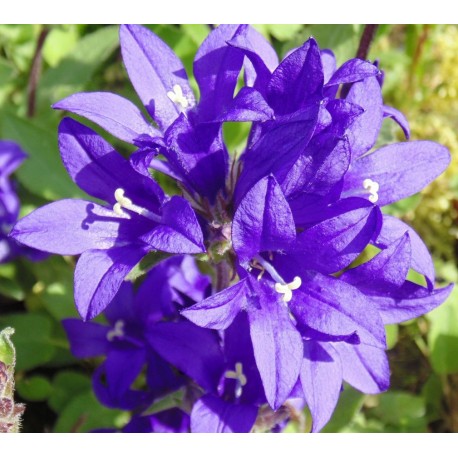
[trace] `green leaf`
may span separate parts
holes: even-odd
[[[126,418],[126,413],[119,410],[108,409],[99,403],[92,392],[76,395],[71,400],[62,411],[54,427],[54,432],[58,433],[67,432],[88,432],[94,429],[101,428],[112,428],[120,422],[118,421]]]
[[[16,390],[20,396],[29,401],[36,402],[43,401],[47,399],[52,392],[52,388],[51,384],[48,379],[39,375],[35,375],[30,377],[19,380],[16,384]]]
[[[280,41],[290,40],[303,28],[303,24],[270,24],[265,26],[265,29],[275,38]]]
[[[338,432],[348,425],[360,410],[364,401],[365,395],[350,387],[346,386],[340,397],[338,404],[329,423],[325,427],[321,432],[333,433]]]
[[[391,391],[391,392],[381,394],[378,398],[379,404],[373,409],[371,409],[371,414],[380,419],[385,424],[395,426],[399,432],[426,432],[426,421],[425,417],[426,411],[425,401],[420,397],[404,392]]]
[[[458,290],[456,286],[446,302],[431,312],[427,316],[431,323],[428,339],[428,343],[430,351],[430,361],[435,372],[442,374],[448,374],[458,372]]]
[[[155,265],[171,256],[170,254],[163,252],[150,252],[134,267],[126,277],[125,281],[134,281],[140,277],[144,275]]]
[[[57,66],[61,60],[75,48],[78,40],[78,33],[77,28],[71,25],[66,27],[66,29],[53,29],[47,36],[43,49],[43,59],[52,67]]]
[[[20,301],[24,299],[25,294],[17,278],[17,272],[16,265],[12,263],[8,263],[6,264],[0,265],[0,294],[7,297]],[[1,305],[0,308],[1,311]]]
[[[72,181],[61,162],[57,144],[57,134],[55,129],[49,130],[40,127],[31,121],[20,118],[12,114],[4,112],[2,116],[2,135],[19,143],[29,156],[16,173],[21,183],[31,192],[48,200],[56,200],[60,198],[83,197],[87,196]]]
[[[49,318],[37,313],[30,313],[26,314],[17,314],[5,315],[0,318],[0,327],[7,326],[12,326],[15,330],[15,334],[14,343],[16,347],[17,356],[16,367],[16,371],[27,370],[43,365],[52,359],[55,349],[51,341],[52,322]]]
[[[118,27],[114,26],[103,27],[83,37],[76,45],[60,62],[56,67],[48,69],[43,75],[39,83],[37,92],[38,98],[38,110],[49,109],[50,105],[76,92],[83,90],[91,80],[95,73],[113,53],[118,45]]]
[[[49,406],[56,412],[60,412],[77,396],[91,391],[91,379],[87,376],[75,371],[61,371],[53,378],[52,388],[52,392],[48,400]]]
[[[8,327],[0,332],[0,361],[4,363],[5,365],[9,366],[13,366],[15,363],[15,348],[11,340],[11,337],[15,331],[12,327]]]
[[[393,324],[391,325],[385,325],[386,335],[387,345],[387,349],[390,350],[395,346],[398,341],[399,333],[399,329],[397,324]]]

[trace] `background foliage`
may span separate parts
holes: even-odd
[[[62,114],[51,109],[51,104],[77,91],[104,90],[118,93],[141,105],[128,81],[120,57],[117,26],[71,25],[1,25],[0,30],[0,138],[17,141],[30,156],[16,174],[23,215],[51,200],[69,197],[82,197],[84,193],[73,184],[61,164],[56,138],[57,126]],[[90,375],[98,361],[88,361],[83,365],[71,355],[60,320],[77,314],[72,300],[74,258],[51,256],[36,265],[25,258],[0,266],[0,329],[10,326],[17,330],[13,338],[17,350],[16,387],[18,401],[27,403],[23,426],[25,432],[81,432],[103,427],[122,427],[129,419],[127,413],[102,407],[92,394]],[[403,111],[411,123],[413,139],[430,139],[445,144],[452,152],[452,163],[448,171],[422,193],[391,206],[389,211],[412,225],[422,236],[433,253],[439,282],[457,282],[458,141],[456,135],[458,123],[458,27],[443,25],[381,25],[378,30],[368,58],[378,60],[385,73],[384,96],[387,103]],[[388,326],[390,364],[392,371],[391,391],[378,396],[367,396],[350,389],[345,390],[332,420],[324,430],[328,432],[432,432],[458,431],[458,289],[445,304],[427,316],[403,324]],[[333,48],[339,63],[355,55],[363,27],[359,25],[291,25],[257,25],[258,30],[271,40],[280,56],[313,35],[322,48]],[[191,75],[194,53],[209,31],[207,25],[149,26],[173,48]],[[240,150],[249,126],[229,123],[224,130],[230,151]],[[402,140],[402,133],[395,123],[388,122],[383,125],[381,144]],[[287,432],[308,431],[310,418],[305,411],[304,417],[290,423]],[[109,138],[123,152],[128,153],[124,144]]]

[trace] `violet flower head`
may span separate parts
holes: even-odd
[[[193,71],[200,90],[200,101],[194,97],[184,67],[172,50],[148,29],[130,24],[120,28],[121,50],[127,73],[154,126],[133,103],[112,93],[76,93],[53,106],[87,118],[121,140],[135,145],[137,150],[125,161],[99,134],[66,117],[59,126],[59,145],[64,164],[76,184],[106,205],[80,200],[66,200],[49,204],[17,223],[12,234],[21,243],[50,252],[71,255],[81,254],[75,273],[75,302],[83,319],[93,318],[124,290],[133,288],[123,281],[130,270],[150,251],[196,254],[206,252],[200,259],[215,280],[210,287],[187,256],[155,267],[140,287],[137,298],[165,293],[162,310],[127,318],[138,313],[137,299],[123,299],[123,322],[136,323],[132,335],[111,320],[109,327],[93,324],[94,335],[103,334],[103,354],[108,354],[101,370],[115,375],[107,404],[139,409],[160,395],[134,392],[130,386],[145,364],[175,368],[183,379],[161,369],[147,381],[150,387],[185,380],[189,418],[180,414],[171,422],[181,428],[189,419],[191,431],[249,432],[262,422],[265,409],[278,414],[292,397],[307,404],[312,416],[312,432],[320,431],[331,418],[344,382],[367,394],[388,390],[390,373],[386,350],[385,324],[410,320],[442,304],[453,287],[435,288],[434,264],[426,247],[416,232],[402,221],[387,214],[384,207],[419,192],[446,169],[451,158],[446,148],[431,141],[405,141],[374,149],[384,117],[394,119],[409,138],[408,122],[398,110],[384,105],[381,86],[383,79],[378,65],[354,58],[337,67],[332,50],[322,50],[312,37],[280,61],[271,45],[254,28],[244,25],[223,25],[210,32],[197,52]],[[252,122],[247,145],[240,157],[230,157],[221,135],[224,122]],[[167,197],[152,176],[156,170],[176,180],[184,196]],[[91,337],[77,344],[80,323],[66,323],[72,345],[92,351]],[[124,356],[110,356],[119,342],[107,342],[107,333],[123,339]],[[367,262],[358,265],[358,258],[370,245],[381,251]],[[411,268],[425,277],[422,286],[406,279]],[[146,414],[137,423],[150,430],[155,419]],[[135,363],[129,376],[119,369],[128,359]],[[286,419],[280,415],[270,429],[279,429]],[[171,274],[174,266],[182,273],[178,277]]]

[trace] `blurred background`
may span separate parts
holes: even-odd
[[[14,176],[21,201],[21,216],[54,199],[85,196],[69,178],[61,163],[57,143],[57,126],[63,114],[50,109],[52,104],[75,92],[97,90],[116,92],[141,105],[130,84],[120,56],[117,26],[75,25],[0,25],[0,138],[18,142],[29,156]],[[82,364],[72,356],[61,323],[62,318],[77,316],[73,301],[73,280],[74,258],[50,256],[40,262],[32,262],[25,257],[0,265],[0,329],[10,326],[16,330],[13,340],[17,350],[16,399],[27,404],[23,422],[23,432],[83,432],[102,427],[122,427],[129,419],[127,412],[104,408],[98,403],[91,389],[91,373],[97,362],[92,360]],[[378,60],[385,75],[383,92],[386,103],[402,111],[410,122],[413,140],[433,140],[448,146],[452,155],[451,167],[422,193],[390,206],[386,211],[403,219],[419,233],[433,254],[439,286],[458,281],[458,137],[458,25],[379,25],[367,59]],[[445,304],[426,316],[403,324],[387,326],[392,388],[381,396],[367,396],[349,388],[343,392],[337,410],[324,432],[458,432],[458,292],[457,288]],[[313,35],[321,48],[333,49],[339,64],[356,55],[364,25],[255,25],[272,42],[280,57]],[[171,46],[184,63],[190,76],[195,52],[210,30],[208,25],[159,25],[149,27]],[[228,124],[225,128],[225,137],[230,150],[240,152],[249,128],[247,124]],[[379,145],[404,140],[398,125],[388,120],[383,125]],[[291,421],[286,432],[308,431],[308,415],[305,422]],[[129,154],[127,146],[103,133],[122,153]]]

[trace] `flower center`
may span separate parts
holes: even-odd
[[[235,395],[238,399],[241,395],[243,386],[245,386],[247,382],[247,377],[244,375],[243,370],[243,366],[241,362],[237,362],[235,365],[235,371],[229,370],[224,373],[225,377],[229,379],[234,379],[236,382]]]
[[[129,210],[156,222],[160,222],[161,218],[157,215],[150,211],[134,204],[131,199],[125,196],[125,190],[121,188],[116,188],[114,195],[116,202],[113,207],[113,210],[117,215],[122,216],[124,215],[123,209]]]
[[[112,341],[116,338],[120,338],[124,337],[124,328],[125,324],[123,320],[117,320],[113,328],[108,332],[106,337],[108,341]]]
[[[167,95],[172,102],[181,107],[181,109],[185,109],[189,106],[189,102],[183,94],[183,92],[181,86],[177,84],[176,83],[173,87],[173,91],[171,91],[167,92]]]
[[[292,282],[286,284],[278,283],[280,282],[275,283],[275,291],[278,293],[283,294],[283,300],[286,302],[290,302],[292,298],[292,291],[297,289],[301,286],[302,282],[301,278],[297,276],[295,276]]]
[[[369,201],[373,203],[377,202],[379,198],[378,193],[379,189],[379,185],[378,182],[374,181],[369,178],[368,178],[363,181],[363,185],[364,189],[366,189],[370,195],[369,196]]]

